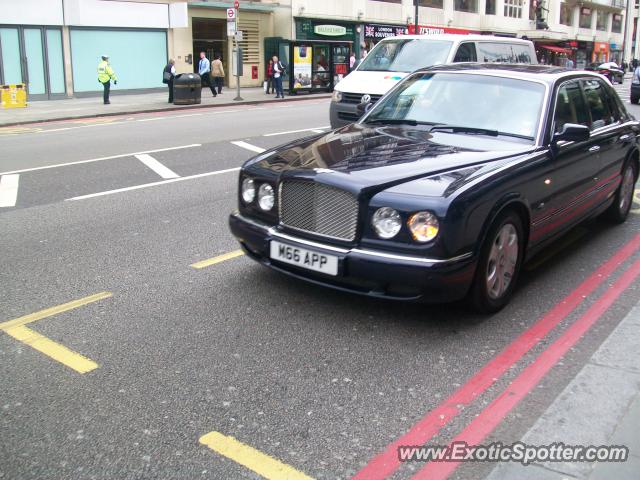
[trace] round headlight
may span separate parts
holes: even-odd
[[[413,239],[419,242],[427,242],[433,240],[437,235],[439,231],[439,223],[436,217],[432,213],[423,211],[411,215],[407,223],[412,235]]]
[[[376,233],[380,238],[389,239],[395,236],[400,230],[402,226],[402,220],[400,214],[395,209],[388,207],[382,207],[375,212],[372,218],[372,225]]]
[[[272,209],[274,205],[275,201],[275,197],[273,187],[266,183],[265,183],[260,186],[258,193],[258,203],[260,208],[264,211],[268,211]]]
[[[250,178],[246,178],[242,181],[241,192],[242,198],[245,203],[249,204],[254,200],[255,196],[255,187],[254,180]]]
[[[334,90],[332,100],[335,102],[341,102],[342,98],[342,92],[338,91],[339,90]]]

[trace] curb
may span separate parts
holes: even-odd
[[[38,124],[87,118],[97,118],[126,115],[189,110],[195,110],[213,108],[228,108],[229,106],[256,105],[274,103],[284,103],[302,101],[316,99],[331,98],[331,94],[313,94],[313,96],[306,96],[291,98],[266,100],[257,100],[243,101],[235,103],[229,103],[214,105],[209,104],[205,105],[201,104],[180,106],[164,107],[149,109],[100,113],[83,115],[75,115],[37,120],[29,120],[6,123],[0,123],[0,128],[17,126]]]

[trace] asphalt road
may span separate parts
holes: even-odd
[[[0,175],[18,180],[15,206],[0,207],[0,242],[3,260],[0,275],[0,473],[2,479],[118,479],[259,478],[246,464],[295,469],[289,478],[350,478],[457,390],[495,357],[573,292],[602,264],[636,236],[640,227],[640,204],[626,224],[615,227],[596,221],[579,228],[527,265],[514,301],[498,315],[483,319],[460,305],[408,305],[365,299],[295,282],[232,253],[203,269],[192,265],[239,249],[227,228],[227,217],[236,204],[237,168],[258,150],[328,129],[328,102],[311,101],[213,110],[184,115],[167,113],[47,124],[0,131]],[[639,298],[637,281],[621,294],[587,334],[502,421],[487,440],[515,441],[528,429]],[[629,262],[640,258],[639,250],[633,250],[620,265],[539,341],[438,431],[430,443],[447,442],[492,401],[525,367],[607,290]],[[483,478],[493,464],[464,464],[454,472],[453,478]],[[104,298],[26,318],[23,316],[102,292]],[[392,478],[407,478],[423,464],[403,464]],[[3,323],[20,317],[20,325]]]

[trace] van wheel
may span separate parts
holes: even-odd
[[[635,184],[638,177],[638,173],[635,165],[632,161],[628,161],[625,166],[622,173],[622,181],[616,193],[613,203],[605,213],[606,217],[614,223],[623,223],[627,219],[633,200]]]
[[[473,307],[476,311],[487,314],[497,312],[509,302],[515,287],[522,262],[524,251],[524,243],[522,221],[515,212],[509,211],[501,215],[493,224],[481,249],[479,260],[470,294],[470,300]]]

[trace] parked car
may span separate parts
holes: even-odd
[[[624,70],[614,62],[608,62],[601,64],[597,63],[593,63],[587,66],[584,70],[592,71],[596,72],[604,76],[609,79],[612,84],[616,82],[622,84],[624,81]]]
[[[374,105],[358,123],[271,149],[246,162],[239,173],[239,210],[230,216],[230,228],[249,257],[273,269],[299,279],[345,291],[398,300],[441,302],[468,298],[480,312],[496,312],[511,298],[523,262],[579,223],[602,214],[617,223],[627,219],[639,170],[639,123],[628,113],[610,84],[597,74],[564,70],[552,66],[444,65],[415,72]]]
[[[357,121],[361,116],[356,107],[366,95],[374,103],[410,73],[421,68],[441,64],[463,62],[512,63],[538,64],[534,46],[531,41],[512,38],[477,35],[435,34],[433,35],[410,35],[387,38],[379,42],[353,72],[348,75],[335,86],[333,97],[330,107],[330,123],[333,129]]]

